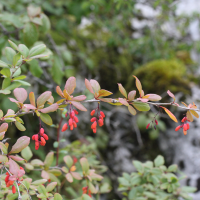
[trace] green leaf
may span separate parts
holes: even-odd
[[[46,197],[48,197],[47,194],[45,187],[43,185],[39,185],[37,188],[38,192],[41,194],[42,194]]]
[[[7,68],[8,67],[7,63],[4,62],[0,60],[0,67],[4,67],[2,68],[6,67]]]
[[[21,84],[17,82],[13,83],[9,86],[6,88],[4,89],[7,90],[12,90],[19,87],[20,85],[21,87]]]
[[[14,80],[14,82],[24,86],[31,86],[31,84],[25,81],[19,80]]]
[[[13,61],[13,66],[16,66],[21,57],[21,55],[22,54],[18,53],[14,56]]]
[[[61,84],[62,80],[62,78],[64,74],[62,70],[62,63],[60,59],[56,56],[55,55],[53,61],[54,61],[52,66],[50,70],[52,76],[54,81],[59,85]]]
[[[21,75],[21,76],[16,77],[12,79],[13,81],[17,80],[21,80],[26,78],[26,76],[25,75]]]
[[[42,18],[42,26],[40,26],[40,29],[39,29],[42,34],[45,34],[50,30],[51,26],[49,18],[44,14],[43,13],[39,16]]]
[[[169,172],[176,172],[178,168],[179,167],[175,164],[171,165],[170,165],[167,170]]]
[[[22,124],[17,121],[15,121],[15,124],[18,130],[23,131],[27,130],[26,129]]]
[[[150,108],[149,104],[140,102],[133,102],[132,105],[139,111],[149,111],[150,109]]]
[[[91,197],[86,194],[83,194],[81,200],[93,200]]]
[[[16,54],[15,50],[14,50],[10,47],[6,47],[5,49],[5,53],[7,60],[11,63],[13,63],[13,59]]]
[[[69,168],[71,168],[73,164],[73,159],[68,155],[63,158],[64,160],[64,161],[68,167]]]
[[[28,161],[32,158],[33,154],[29,146],[28,146],[22,150],[21,153],[22,157],[26,160]]]
[[[133,165],[134,165],[138,172],[143,173],[144,169],[144,168],[141,162],[137,161],[133,161]]]
[[[18,47],[18,51],[19,51],[21,55],[23,55],[24,58],[27,58],[29,54],[29,50],[24,44],[20,44]]]
[[[84,173],[87,174],[89,170],[89,164],[87,159],[83,157],[83,158],[80,159],[80,162]]]
[[[20,75],[21,73],[21,68],[19,68],[14,72],[13,77],[16,77]]]
[[[46,190],[48,192],[52,191],[56,186],[57,184],[57,182],[51,182],[51,183],[47,185]]]
[[[193,193],[196,192],[197,188],[188,186],[183,186],[181,189],[181,191],[189,193]]]
[[[54,200],[62,200],[63,199],[61,195],[59,193],[55,193],[54,196]]]
[[[41,180],[37,180],[31,183],[33,185],[37,185],[35,186],[43,184],[48,181],[45,179],[39,179]]]
[[[45,168],[49,168],[53,162],[54,157],[54,153],[53,152],[49,152],[46,157],[44,162]]]
[[[6,78],[3,80],[2,87],[3,90],[9,86],[10,86],[11,82],[11,79],[10,78]]]
[[[156,157],[154,161],[155,166],[158,167],[165,164],[163,163],[165,162],[164,159],[164,157],[160,155]]]
[[[4,143],[0,142],[0,147],[4,154],[7,154],[7,148]]]
[[[21,136],[23,137],[20,137],[17,141],[12,147],[11,152],[10,150],[9,154],[19,153],[20,152],[29,145],[30,141],[30,138],[26,136]]]
[[[10,77],[11,73],[9,68],[5,68],[1,70],[1,74],[5,76],[6,77]]]
[[[18,50],[18,47],[13,41],[9,40],[8,41],[10,45],[14,50]]]
[[[29,53],[29,57],[35,56],[40,54],[44,52],[46,49],[46,45],[42,44],[35,46],[32,48],[31,49]]]
[[[38,39],[38,32],[36,26],[32,23],[28,23],[24,26],[23,33],[23,39],[25,43],[28,47],[32,46]]]

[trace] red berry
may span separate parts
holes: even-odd
[[[92,110],[90,114],[92,117],[95,113],[95,110]]]
[[[148,123],[146,127],[146,129],[148,129],[150,125],[150,123]]]
[[[10,175],[7,175],[5,179],[6,184],[9,180]]]
[[[41,144],[43,147],[46,143],[46,141],[42,136],[41,138]]]
[[[35,140],[35,135],[33,135],[32,138],[32,140]]]
[[[75,116],[75,112],[73,110],[70,114],[71,118],[73,118]]]
[[[158,122],[155,118],[155,122],[157,126],[158,124]]]
[[[75,116],[74,115],[74,119],[77,124],[79,121],[77,117]]]
[[[44,139],[47,140],[49,139],[47,135],[45,134],[43,134]]]
[[[91,126],[91,129],[95,129],[97,125],[97,124],[96,120]]]
[[[62,132],[66,131],[68,127],[67,123],[65,123],[62,128]]]
[[[185,122],[187,119],[185,116],[181,121],[181,122]]]
[[[183,130],[184,135],[188,134],[186,133],[188,132],[183,129]]]
[[[97,131],[97,129],[95,127],[93,130],[93,133],[96,133]]]
[[[40,134],[43,134],[44,133],[44,129],[42,127],[40,130]]]
[[[48,182],[51,182],[50,178],[49,180],[48,178]]]
[[[73,130],[73,125],[70,125],[70,130]]]
[[[39,142],[37,140],[35,143],[35,149],[38,150],[39,148]]]
[[[16,193],[16,189],[14,185],[12,187],[12,193],[15,194]]]
[[[100,119],[98,121],[99,126],[103,126],[103,121],[104,120]]]
[[[35,134],[35,141],[38,141],[38,134]]]
[[[74,110],[75,114],[78,115],[78,111],[76,110]]]
[[[71,117],[68,122],[69,124],[70,127],[73,123],[73,121]]]
[[[74,128],[77,128],[77,125],[75,121],[73,121],[73,124]]]
[[[96,121],[96,117],[93,117],[93,119],[92,117],[90,121],[92,122]]]
[[[176,127],[175,130],[176,131],[178,131],[181,127],[181,125],[180,125]]]
[[[104,115],[103,111],[100,111],[100,115],[104,118],[105,118],[105,113]]]
[[[68,115],[68,113],[66,113],[65,116],[66,118]]]
[[[187,125],[187,131],[190,127],[190,126],[188,122]]]
[[[187,131],[188,127],[187,129],[187,124],[184,124],[183,127],[184,131]]]

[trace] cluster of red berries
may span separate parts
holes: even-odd
[[[91,197],[92,197],[91,192],[88,188],[87,186],[82,188],[83,194],[87,194]]]
[[[93,133],[96,133],[97,129],[97,123],[100,127],[103,126],[104,122],[105,115],[102,110],[101,112],[100,110],[100,115],[98,111],[97,110],[97,117],[90,118],[92,119],[90,121],[94,123],[91,125],[91,129],[93,130]],[[92,117],[95,113],[96,111],[96,110],[92,110],[90,114],[91,114]]]
[[[146,128],[147,130],[152,122],[152,124],[155,123],[154,126],[155,131],[156,129],[156,125],[158,125],[158,121],[156,119],[151,122],[147,124]]]
[[[48,140],[49,139],[47,135],[44,133],[44,129],[42,128],[41,127],[39,133],[36,134],[32,136],[32,140],[35,140],[35,149],[38,150],[40,145],[43,146],[45,146],[46,142],[46,140]]]
[[[182,124],[182,125],[177,126],[175,129],[175,131],[177,131],[181,128],[183,128],[183,132],[185,136],[187,134],[187,130],[189,130],[190,126],[188,122],[189,122],[191,121],[186,118],[188,117],[185,117],[181,120]]]
[[[19,179],[20,178],[14,179],[16,178],[12,178],[12,180],[9,180],[12,175],[9,174],[9,172],[6,172],[7,177],[6,175],[5,179],[6,187],[8,187],[12,186],[12,193],[15,194],[16,192],[16,187],[12,184],[14,184],[14,181],[15,179],[19,187],[20,184],[20,181],[23,181],[23,178]],[[24,170],[23,171],[25,170],[21,167],[20,166],[20,170]]]
[[[72,128],[77,128],[77,124],[79,121],[76,115],[78,115],[78,111],[74,109],[68,114],[67,112],[65,115],[65,117],[68,117],[69,114],[69,119],[67,123],[64,124],[62,128],[62,132],[66,131],[68,128],[69,126],[71,131],[72,130],[74,129]]]

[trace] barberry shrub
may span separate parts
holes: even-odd
[[[58,96],[55,101],[51,91],[46,91],[37,97],[33,92],[28,93],[22,86],[30,86],[30,84],[23,80],[27,77],[21,74],[21,68],[24,64],[36,59],[50,57],[46,53],[46,46],[42,44],[35,46],[30,49],[22,43],[18,45],[9,40],[10,47],[6,47],[5,54],[6,57],[4,61],[0,61],[1,72],[3,79],[2,86],[0,93],[7,95],[13,90],[13,94],[15,98],[9,97],[9,100],[17,105],[18,109],[16,112],[10,108],[5,115],[0,109],[0,145],[1,153],[0,157],[1,177],[1,182],[0,199],[31,199],[36,197],[39,199],[51,199],[60,200],[65,198],[62,192],[64,186],[72,199],[83,200],[98,199],[100,194],[109,192],[111,188],[102,175],[106,171],[106,167],[101,165],[94,153],[96,151],[93,142],[87,144],[87,149],[85,144],[77,141],[61,149],[59,145],[60,139],[59,135],[60,131],[64,132],[68,129],[71,131],[78,126],[79,121],[78,116],[79,112],[86,112],[87,110],[83,104],[93,102],[97,104],[90,113],[91,117],[91,128],[93,133],[96,133],[100,127],[104,125],[105,113],[101,108],[101,103],[106,103],[119,106],[126,106],[131,115],[136,115],[138,111],[144,112],[150,110],[150,106],[156,106],[158,110],[151,122],[147,124],[146,128],[155,127],[158,125],[157,116],[164,110],[173,121],[178,122],[176,118],[165,105],[180,107],[178,103],[175,103],[175,95],[168,91],[169,96],[173,98],[173,102],[167,103],[158,103],[163,98],[156,94],[144,94],[140,80],[135,76],[135,82],[139,95],[137,97],[137,90],[132,90],[128,94],[122,84],[118,83],[119,90],[123,96],[118,98],[107,98],[113,93],[102,88],[97,81],[93,79],[89,80],[85,78],[85,86],[94,98],[87,100],[85,95],[74,96],[74,91],[76,87],[76,77],[69,77],[62,91],[59,85],[55,88]],[[190,199],[186,192],[192,192],[193,189],[181,189],[178,179],[174,173],[176,170],[176,166],[170,166],[168,169],[164,164],[164,159],[160,156],[155,159],[154,163],[150,161],[143,164],[134,160],[134,165],[137,171],[129,175],[124,173],[123,178],[119,178],[120,187],[119,188],[127,198],[136,200],[177,198],[180,196],[185,199]],[[50,126],[54,124],[50,114],[57,111],[61,112],[60,121],[57,126],[57,135],[56,152],[50,151],[43,160],[35,158],[32,151],[29,146],[30,142],[34,143],[36,150],[43,148],[48,143],[49,137],[48,132],[45,128],[45,124]],[[28,114],[32,114],[37,116],[38,120],[38,129],[36,133],[31,136],[32,140],[27,136],[23,136],[19,138],[9,151],[9,144],[10,140],[6,137],[6,132],[9,126],[13,123],[19,131],[25,131],[26,127],[22,117]],[[182,128],[185,136],[189,127],[189,122],[193,122],[193,116],[198,117],[196,105],[194,103],[187,106],[184,102],[186,113],[176,131]],[[30,178],[32,172],[39,172],[39,178],[36,177]],[[64,120],[64,125],[60,126]]]

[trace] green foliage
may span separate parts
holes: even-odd
[[[144,163],[137,161],[133,161],[133,164],[136,170],[137,171],[130,174],[124,173],[123,172],[123,176],[118,179],[120,185],[118,190],[121,191],[126,198],[124,199],[133,200],[168,200],[170,199],[177,200],[181,197],[186,200],[192,200],[192,198],[187,194],[196,190],[196,188],[188,187],[180,187],[179,178],[175,174],[177,171],[177,165],[172,165],[167,168],[164,164],[164,158],[160,155],[153,161],[148,161]]]

